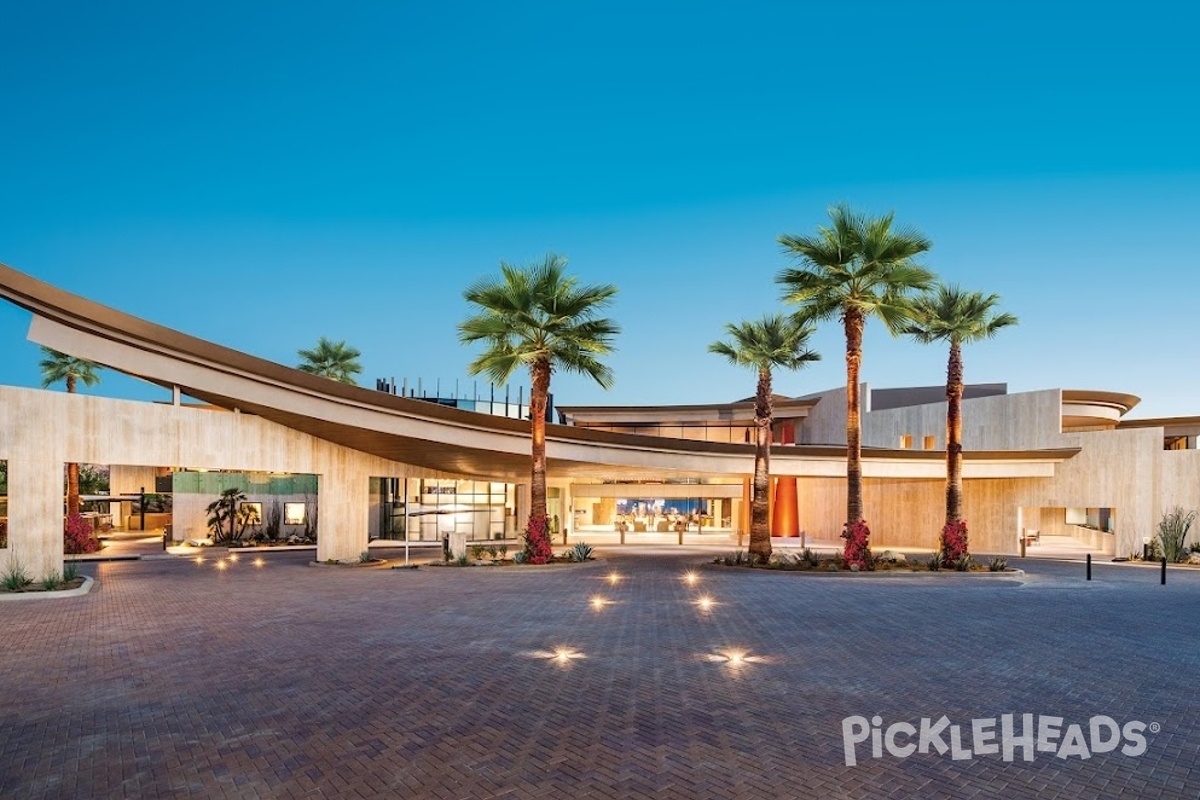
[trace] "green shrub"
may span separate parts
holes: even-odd
[[[584,562],[593,559],[593,547],[584,542],[578,542],[567,553],[569,560],[573,562]]]
[[[488,556],[493,560],[497,559],[498,551],[497,546],[493,545],[489,545],[486,549]]]
[[[471,565],[471,560],[467,554],[463,553],[453,560],[456,566],[465,567]]]
[[[60,578],[57,572],[51,572],[42,579],[41,584],[41,588],[46,591],[50,591],[56,589],[60,582]]]
[[[68,583],[77,579],[78,577],[78,568],[76,564],[72,562],[68,562],[64,564],[63,577],[63,581]]]
[[[507,544],[505,544],[493,549],[498,550],[499,559],[503,560],[507,558],[509,548]]]
[[[360,553],[359,558],[359,563],[368,563],[373,560],[369,550],[365,550]]]
[[[471,545],[469,549],[470,553],[471,559],[477,561],[481,561],[487,550],[487,546],[475,544],[477,545]]]
[[[927,563],[928,569],[934,572],[940,571],[942,564],[942,554],[940,550],[933,552]]]
[[[517,550],[513,555],[512,559],[515,564],[525,564],[527,560],[525,552],[522,550]]]
[[[1004,572],[1007,568],[1007,560],[1003,557],[996,557],[991,559],[988,567],[990,572]]]
[[[1169,562],[1177,562],[1186,560],[1187,552],[1185,541],[1189,531],[1197,515],[1195,511],[1185,512],[1181,507],[1177,506],[1164,514],[1158,526],[1158,541],[1161,545],[1161,554],[1159,558],[1165,557]]]
[[[4,572],[0,575],[0,587],[9,591],[18,591],[24,588],[30,584],[32,580],[26,572],[24,566],[20,560],[14,556],[10,557],[7,567]]]
[[[959,572],[966,572],[970,571],[972,563],[972,557],[968,554],[965,554],[954,560],[953,565],[954,569]]]
[[[805,547],[802,552],[801,557],[804,562],[810,567],[817,567],[819,559],[813,550],[809,547]]]

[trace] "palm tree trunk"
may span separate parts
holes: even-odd
[[[962,492],[962,423],[961,406],[964,388],[963,379],[963,368],[960,345],[956,342],[951,342],[947,373],[946,397],[948,402],[946,451],[947,467],[946,508],[946,524],[956,523],[961,520]]]
[[[79,464],[75,463],[69,463],[66,465],[67,475],[67,515],[70,516],[80,514]]]
[[[853,307],[846,310],[843,318],[846,338],[847,405],[847,524],[851,525],[863,518],[859,378],[861,362],[861,346],[865,321],[861,311]]]
[[[66,509],[68,517],[79,514],[80,510],[79,487],[79,463],[68,463],[66,467],[67,473],[67,496]],[[68,393],[76,393],[76,377],[69,373],[66,377],[66,388]]]
[[[755,399],[755,464],[752,495],[749,551],[763,563],[769,562],[772,550],[769,523],[770,462],[770,448],[772,440],[772,425],[773,413],[771,393],[772,376],[770,370],[760,370]]]
[[[545,418],[551,375],[551,366],[548,360],[540,359],[531,366],[532,385],[530,395],[532,471],[530,489],[530,519],[547,518],[546,481]]]

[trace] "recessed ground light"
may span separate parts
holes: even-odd
[[[607,580],[610,584],[615,585],[623,578],[619,573],[612,572],[607,575]]]
[[[590,601],[592,608],[596,610],[601,610],[609,602],[606,598],[599,596],[593,596]]]
[[[238,554],[234,553],[229,553],[227,557],[230,562],[236,562],[238,559]]]
[[[206,560],[204,556],[197,556],[195,559],[195,563],[198,565],[202,565],[206,562],[204,561]]]
[[[256,557],[253,561],[253,566],[260,568],[264,566],[265,563],[263,557]]]
[[[227,569],[228,565],[225,560],[219,559],[215,564],[216,569],[223,571],[223,570]]]
[[[710,611],[715,604],[715,601],[709,596],[705,595],[697,599],[695,603],[700,610],[705,611]]]
[[[685,573],[683,577],[684,582],[693,587],[698,581],[698,575],[694,571],[690,571]]]

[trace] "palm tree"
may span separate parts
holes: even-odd
[[[468,367],[470,375],[486,374],[495,384],[505,384],[519,367],[528,367],[531,378],[530,404],[532,472],[530,486],[531,505],[526,546],[532,562],[539,563],[549,556],[546,492],[545,417],[552,373],[557,370],[587,375],[606,389],[613,384],[612,370],[597,359],[612,352],[612,341],[620,329],[613,320],[597,316],[613,299],[618,289],[610,284],[580,286],[575,277],[565,275],[566,258],[549,253],[541,262],[522,268],[501,262],[501,279],[481,278],[468,287],[463,297],[479,310],[458,325],[460,343],[483,342],[486,348]]]
[[[362,353],[355,348],[347,346],[345,340],[335,342],[321,335],[314,349],[301,349],[296,352],[302,361],[296,368],[302,371],[350,385],[358,385],[354,376],[362,372],[362,368],[358,360]]]
[[[994,337],[1001,328],[1017,324],[1017,317],[1009,313],[998,312],[999,295],[964,291],[956,285],[939,284],[914,302],[914,320],[904,331],[921,343],[929,344],[941,341],[949,343],[946,389],[947,409],[946,459],[947,467],[946,506],[945,526],[958,525],[962,519],[962,421],[961,406],[964,388],[964,378],[961,345]],[[966,552],[965,525],[961,551]]]
[[[47,388],[56,383],[64,381],[68,393],[75,393],[79,382],[88,387],[94,386],[101,380],[97,372],[102,367],[96,363],[75,357],[43,346],[42,351],[44,357],[39,365],[42,373],[42,387]],[[78,463],[68,463],[66,467],[67,471],[67,517],[80,514],[79,467]]]
[[[862,339],[868,317],[879,317],[893,334],[899,333],[911,318],[909,300],[912,292],[928,289],[934,274],[912,262],[915,257],[931,248],[931,241],[915,229],[893,227],[894,214],[870,217],[853,212],[844,204],[829,209],[830,225],[819,227],[815,235],[783,235],[778,238],[785,252],[798,258],[801,266],[782,270],[775,280],[782,286],[784,301],[802,305],[804,315],[815,321],[838,317],[842,323],[846,339],[847,403],[847,509],[846,552],[848,563],[863,565],[868,534],[863,517],[859,382],[862,354]],[[849,536],[852,528],[860,526],[864,536],[857,546]]]
[[[770,452],[773,418],[772,375],[775,368],[798,369],[821,358],[819,354],[808,349],[808,339],[816,329],[800,316],[765,315],[759,320],[725,325],[731,341],[718,341],[709,345],[709,352],[724,356],[735,365],[750,368],[757,372],[757,384],[755,396],[755,463],[751,507],[750,552],[763,563],[769,561],[772,549],[769,523]]]

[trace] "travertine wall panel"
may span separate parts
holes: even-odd
[[[67,462],[114,464],[132,467],[173,466],[267,472],[303,472],[318,475],[320,507],[318,557],[352,560],[366,547],[368,537],[369,477],[449,477],[371,456],[330,443],[253,416],[192,408],[0,386],[0,457],[9,460],[9,548],[0,551],[0,571],[16,556],[37,578],[62,568],[62,466]],[[152,472],[145,472],[147,489],[153,485]]]

